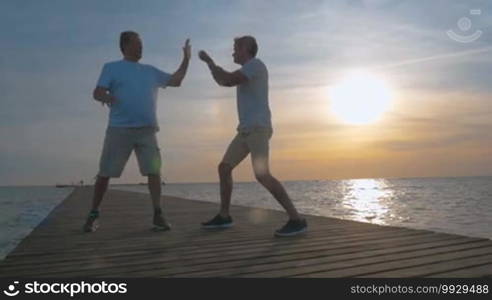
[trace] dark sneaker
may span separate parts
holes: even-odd
[[[98,217],[99,219],[99,212],[95,211],[91,211],[88,216],[86,222],[83,227],[83,231],[86,232],[95,232],[99,226]]]
[[[158,214],[154,213],[153,222],[154,227],[153,230],[156,231],[167,231],[171,229],[171,227],[169,223],[163,218],[162,214]]]
[[[294,236],[303,233],[307,231],[307,223],[305,219],[301,219],[299,220],[290,220],[281,228],[275,231],[275,236],[283,237]]]
[[[223,217],[219,214],[212,219],[210,221],[201,223],[203,229],[208,229],[227,228],[232,227],[233,223],[232,219],[230,216],[226,218]]]

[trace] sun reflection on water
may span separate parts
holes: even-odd
[[[356,179],[344,181],[344,193],[342,205],[351,212],[352,219],[359,221],[381,224],[386,224],[387,217],[392,214],[390,206],[393,192],[386,184],[384,179]]]

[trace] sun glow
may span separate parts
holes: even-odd
[[[349,124],[359,125],[372,123],[376,121],[389,109],[393,95],[391,89],[384,79],[374,74],[363,71],[357,71],[349,74],[339,82],[329,89],[331,111],[342,121]]]

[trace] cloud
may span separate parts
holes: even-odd
[[[463,152],[489,148],[490,104],[486,100],[492,92],[489,81],[491,59],[492,1],[401,1],[371,0],[347,1],[191,1],[146,1],[144,5],[130,1],[48,1],[0,2],[0,9],[5,12],[0,24],[4,29],[0,34],[0,89],[2,93],[0,105],[0,138],[10,142],[2,145],[0,159],[4,172],[0,174],[0,183],[52,182],[73,176],[91,177],[96,168],[107,119],[107,110],[91,100],[91,92],[104,62],[119,59],[118,35],[121,30],[134,29],[144,37],[144,61],[170,72],[176,69],[181,58],[181,46],[185,38],[191,37],[194,55],[182,88],[161,90],[159,98],[160,140],[171,162],[166,172],[182,181],[209,178],[215,180],[215,165],[234,132],[237,121],[234,89],[220,88],[213,82],[207,69],[195,56],[199,49],[208,49],[220,65],[229,70],[237,69],[231,58],[233,37],[244,34],[255,34],[260,44],[259,56],[269,65],[270,93],[276,135],[272,143],[281,161],[288,162],[290,153],[296,153],[312,162],[311,155],[322,160],[324,150],[331,146],[330,154],[354,157],[375,139],[373,146],[393,152],[427,151],[431,149],[450,149],[460,146]],[[340,74],[353,67],[372,69],[384,73],[404,95],[399,113],[386,119],[386,129],[376,126],[360,131],[340,124],[330,115],[324,88],[337,82]],[[458,18],[468,15],[471,8],[482,8],[482,16],[472,17],[473,27],[485,32],[478,41],[466,45],[450,40],[445,31],[455,28]],[[448,112],[450,103],[463,103],[459,106],[463,113]],[[138,171],[131,169],[124,180],[139,180]],[[302,167],[300,162],[296,168],[281,169],[287,173]],[[331,168],[344,170],[340,165],[330,164]],[[443,133],[439,136],[422,134],[430,132]],[[400,139],[399,133],[409,134],[405,139]],[[246,167],[239,174],[250,174]],[[463,164],[470,159],[463,155]]]
[[[382,149],[392,152],[424,152],[439,149],[443,150],[448,149],[463,151],[465,152],[470,150],[488,152],[492,149],[492,124],[488,121],[492,116],[492,112],[489,108],[489,111],[474,111],[476,112],[465,111],[456,113],[436,115],[434,118],[424,117],[417,117],[397,115],[393,116],[394,122],[388,130],[399,132],[401,136],[392,135],[388,138],[383,138],[371,144],[371,147]]]

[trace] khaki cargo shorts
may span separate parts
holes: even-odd
[[[135,151],[140,171],[143,176],[154,175],[160,175],[161,163],[161,157],[156,136],[157,129],[153,127],[123,128],[116,127],[107,127],[103,149],[100,160],[98,175],[102,177],[120,177],[127,162],[133,150]]]
[[[238,130],[238,132],[229,145],[221,162],[228,164],[233,168],[237,166],[250,152],[251,154],[251,159],[255,175],[260,175],[269,173],[269,141],[272,136],[273,132],[271,128],[255,128],[248,130]]]

